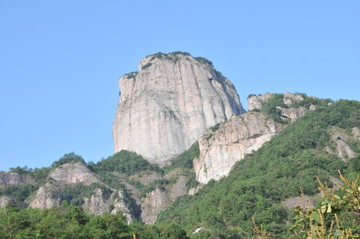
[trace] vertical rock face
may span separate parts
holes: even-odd
[[[244,112],[234,86],[230,81],[214,69],[211,63],[203,58],[194,58],[188,54],[180,53],[162,54],[158,53],[144,58],[139,65],[140,72],[127,74],[120,78],[119,85],[121,92],[113,126],[114,148],[115,152],[126,150],[135,152],[143,156],[151,162],[163,165],[169,159],[188,149],[209,127],[228,119],[233,115],[237,115]]]

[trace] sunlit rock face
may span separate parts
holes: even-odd
[[[61,193],[61,189],[57,186],[54,185],[50,183],[46,183],[46,184],[42,186],[37,190],[35,195],[34,197],[29,204],[29,207],[34,208],[44,209],[48,209],[61,204],[61,200],[62,196]]]
[[[226,78],[214,69],[211,63],[203,58],[196,58],[184,53],[158,54],[148,56],[140,61],[138,73],[130,73],[120,78],[119,85],[121,93],[113,125],[114,151],[126,150],[135,152],[143,156],[152,163],[163,165],[171,158],[186,150],[210,127],[229,118],[233,115],[238,115],[245,112],[241,104],[234,85]]]
[[[254,112],[249,112],[242,115],[234,117],[228,121],[220,125],[216,131],[209,130],[204,136],[199,139],[200,156],[193,161],[197,181],[203,184],[208,183],[211,179],[218,180],[230,173],[231,169],[236,162],[242,159],[247,155],[260,148],[264,143],[268,141],[285,127],[284,125],[276,122],[274,120],[267,117],[262,113]]]
[[[267,115],[262,111],[262,107],[278,94],[267,93],[260,95],[251,95],[248,99],[248,107],[250,112],[234,117],[215,128],[217,129],[211,129],[199,139],[200,156],[193,161],[197,181],[203,184],[208,183],[211,179],[218,180],[228,175],[236,162],[243,159],[247,155],[260,148],[266,142],[278,133],[285,128],[286,124],[279,123]],[[294,104],[304,100],[302,95],[286,92],[282,97],[283,104],[288,108],[283,108],[279,106],[276,107],[280,114],[281,119],[288,122],[292,122],[304,116],[308,110],[315,110],[316,107],[312,105],[308,108],[302,106],[294,107]]]
[[[90,185],[93,183],[98,182],[98,178],[97,177],[84,163],[80,162],[76,162],[74,163],[69,163],[61,165],[50,172],[49,177],[53,179],[57,182],[61,184],[81,183],[85,185]]]

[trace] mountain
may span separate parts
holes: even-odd
[[[294,104],[292,106],[305,107],[316,106],[315,110],[307,112],[305,116],[289,123],[279,134],[266,143],[258,150],[246,156],[233,167],[229,175],[216,182],[212,180],[197,193],[193,196],[180,197],[167,209],[159,215],[157,222],[176,223],[182,226],[189,234],[198,231],[198,238],[252,238],[252,219],[257,225],[261,225],[277,238],[290,238],[289,230],[294,216],[293,208],[307,205],[311,208],[315,206],[314,201],[319,199],[318,183],[316,177],[330,187],[337,188],[342,185],[339,179],[338,170],[353,178],[360,174],[360,142],[358,136],[360,121],[360,103],[355,101],[341,101],[334,103],[327,100],[318,100],[308,97],[304,100]],[[280,109],[280,107],[273,107],[277,99],[284,99],[280,94],[274,98],[262,106],[262,112],[275,119],[281,120],[281,110],[275,111],[270,109]],[[359,218],[350,213],[344,216],[343,227],[353,227],[353,231],[360,232]],[[360,189],[355,189],[359,195]]]
[[[86,163],[82,157],[73,153],[68,153],[48,167],[32,169],[16,167],[7,172],[0,172],[0,238],[35,238],[39,233],[46,238],[59,238],[66,234],[70,238],[134,238],[134,234],[139,238],[250,238],[261,233],[262,238],[289,238],[300,223],[307,223],[305,215],[313,217],[312,225],[323,225],[322,230],[335,221],[334,211],[340,219],[335,227],[340,230],[351,228],[353,234],[360,233],[360,216],[354,208],[360,206],[348,198],[357,198],[360,192],[356,185],[322,201],[318,188],[318,180],[327,184],[321,188],[323,197],[326,190],[338,190],[351,181],[340,180],[339,172],[354,181],[360,172],[360,103],[356,101],[321,99],[304,94],[287,92],[283,94],[271,93],[248,96],[248,112],[244,111],[233,84],[213,68],[212,63],[204,58],[196,58],[187,53],[177,52],[168,54],[160,53],[148,56],[140,62],[140,72],[127,74],[119,79],[121,93],[113,127],[116,153],[95,163]],[[315,216],[319,203],[322,215]],[[319,220],[327,215],[325,227]],[[293,217],[304,216],[293,223]],[[349,191],[356,196],[348,197]],[[341,212],[340,205],[347,209]],[[304,230],[297,235],[306,235]]]
[[[196,58],[187,53],[179,52],[165,54],[160,53],[148,56],[141,60],[139,64],[139,72],[133,72],[125,75],[119,79],[120,92],[121,92],[113,126],[114,148],[116,153],[122,150],[136,152],[152,163],[164,165],[173,157],[178,155],[188,149],[208,128],[228,119],[233,115],[238,115],[245,112],[240,102],[239,97],[233,84],[219,72],[215,70],[211,62],[201,57]]]

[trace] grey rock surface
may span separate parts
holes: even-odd
[[[32,208],[47,209],[51,208],[55,206],[59,206],[60,205],[62,196],[59,188],[53,184],[47,183],[46,184],[42,186],[37,190],[34,198],[30,201],[29,206],[30,207]]]
[[[337,127],[332,127],[331,134],[331,139],[336,145],[336,152],[334,152],[330,149],[331,150],[327,149],[329,153],[337,154],[338,157],[343,161],[348,161],[348,160],[356,157],[357,155],[349,145],[349,141],[353,140],[357,140],[356,129],[356,127],[352,129],[352,135],[348,135],[345,130],[342,129]]]
[[[140,73],[133,73],[125,75],[118,80],[121,93],[116,112],[113,127],[114,148],[115,152],[126,150],[135,152],[143,156],[152,163],[163,165],[170,159],[186,150],[210,127],[229,118],[233,115],[238,115],[245,112],[241,104],[234,85],[213,68],[212,64],[185,54],[159,54],[146,57],[139,64]]]
[[[175,170],[164,176],[164,179],[167,179],[171,181],[175,180],[175,182],[169,185],[162,189],[158,188],[147,194],[145,198],[142,198],[141,203],[141,220],[146,223],[154,223],[156,220],[159,213],[167,208],[170,204],[172,202],[177,198],[184,195],[188,194],[188,191],[186,187],[186,184],[188,180],[188,177],[184,176],[182,170]]]
[[[218,180],[223,177],[228,175],[233,165],[238,161],[244,158],[245,156],[260,148],[264,143],[268,141],[276,134],[282,130],[285,126],[266,117],[263,113],[253,112],[249,112],[242,115],[234,117],[228,121],[220,125],[218,129],[214,132],[210,131],[199,139],[200,156],[193,161],[197,181],[203,184],[208,183],[211,179]]]
[[[151,224],[155,222],[157,218],[157,215],[162,211],[166,209],[170,202],[170,201],[166,192],[158,188],[155,189],[155,190],[149,193],[148,193],[147,197],[144,198],[141,204],[141,212],[142,210],[141,219],[142,221],[148,224]]]
[[[1,196],[0,199],[0,208],[4,208],[10,203],[14,203],[14,199],[13,201],[10,197],[6,196]]]
[[[49,177],[61,184],[83,183],[85,185],[90,185],[93,183],[98,181],[96,174],[91,171],[84,163],[80,162],[76,162],[74,163],[68,163],[61,165],[50,172]]]
[[[34,180],[29,176],[25,174],[23,175],[17,174],[19,173],[7,172],[0,172],[0,186],[6,186],[17,185],[30,184],[34,182]]]
[[[273,93],[264,93],[266,94],[257,95],[253,95],[248,97],[248,110],[251,111],[256,110],[260,110],[264,104],[270,100],[275,94]]]

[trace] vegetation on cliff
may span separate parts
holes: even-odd
[[[261,225],[275,237],[285,238],[289,236],[289,224],[294,214],[285,210],[280,203],[287,198],[304,194],[311,195],[318,193],[316,177],[330,186],[333,185],[328,176],[338,176],[338,170],[352,177],[359,173],[357,167],[351,166],[360,160],[359,156],[353,159],[349,163],[341,161],[337,156],[328,153],[323,149],[330,143],[330,127],[336,126],[350,132],[352,128],[360,126],[360,103],[355,101],[340,101],[326,107],[320,107],[315,111],[309,112],[306,116],[291,124],[277,136],[267,143],[256,152],[237,163],[228,177],[216,182],[210,182],[199,193],[192,197],[188,196],[180,197],[165,211],[160,214],[158,218],[159,222],[177,223],[190,233],[202,227],[201,231],[197,233],[199,238],[250,238],[252,234],[251,228],[253,217],[257,225]],[[360,153],[359,141],[352,143],[354,151]]]
[[[0,238],[132,238],[135,233],[138,238],[283,238],[305,238],[311,236],[315,238],[354,238],[360,233],[359,214],[359,187],[356,178],[360,172],[360,142],[349,136],[347,143],[358,156],[341,161],[336,153],[336,142],[332,135],[334,127],[352,136],[354,126],[360,128],[360,102],[342,100],[334,103],[305,97],[304,101],[294,103],[297,107],[315,105],[317,110],[308,112],[305,116],[290,124],[279,134],[261,148],[236,164],[229,176],[217,182],[211,181],[193,196],[182,196],[172,203],[169,208],[158,215],[158,222],[154,225],[146,225],[135,221],[129,224],[121,214],[113,215],[107,213],[97,216],[88,214],[79,207],[83,203],[84,197],[89,197],[96,188],[101,188],[105,198],[112,193],[112,189],[124,190],[127,183],[140,190],[140,198],[156,188],[165,189],[177,180],[164,177],[177,170],[188,177],[187,188],[196,186],[192,162],[194,158],[199,156],[199,146],[196,142],[190,149],[172,160],[170,165],[163,168],[152,165],[138,154],[122,151],[96,163],[88,163],[88,167],[99,176],[101,182],[86,186],[78,184],[62,185],[63,205],[48,210],[26,209],[28,200],[40,186],[47,182],[55,183],[47,176],[52,169],[66,163],[85,162],[82,158],[74,153],[66,154],[50,167],[41,169],[13,168],[12,172],[21,175],[27,175],[33,179],[35,183],[4,186],[0,188],[0,196],[9,196],[13,201],[7,209],[0,209]],[[299,208],[288,210],[280,204],[287,199],[303,195],[313,196],[319,199],[319,180],[324,198],[318,201],[314,209],[306,210]],[[272,117],[279,117],[276,107],[282,98],[281,94],[264,105],[263,112]],[[339,177],[339,171],[346,177],[342,178],[345,183],[341,190],[328,192],[334,185],[333,178]],[[142,183],[134,175],[140,177],[147,174],[156,176],[153,180]],[[318,237],[313,233],[320,233]]]

